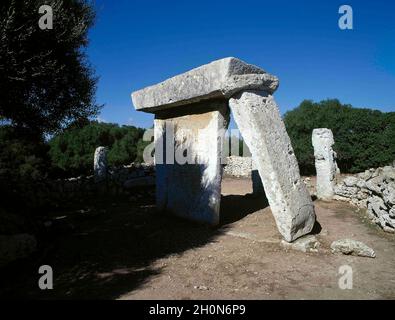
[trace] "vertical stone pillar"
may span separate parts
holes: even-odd
[[[105,180],[107,176],[107,148],[101,146],[101,147],[96,148],[94,155],[94,177],[96,182],[99,182]]]
[[[223,145],[229,114],[227,103],[223,101],[194,104],[195,113],[185,115],[177,111],[170,113],[160,113],[155,116],[154,122],[156,178],[156,201],[158,210],[169,212],[181,217],[214,225],[219,223],[219,215],[221,195],[222,167],[221,162]],[[195,110],[201,110],[197,114]]]
[[[325,128],[313,129],[312,138],[312,142],[314,149],[316,176],[316,180],[317,198],[326,200],[330,200],[334,195],[334,189],[336,182],[336,176],[339,171],[336,162],[336,154],[333,149],[334,140],[332,130]]]
[[[286,241],[290,242],[311,231],[315,222],[315,214],[311,199],[305,185],[301,179],[297,162],[292,146],[277,106],[272,96],[266,92],[249,90],[240,92],[231,97],[229,103],[234,118],[251,153],[263,183],[264,189],[278,228]]]

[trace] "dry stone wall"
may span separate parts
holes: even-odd
[[[394,233],[395,231],[395,167],[393,165],[375,169],[370,169],[352,176],[348,176],[335,186],[335,194],[334,199],[339,200],[346,201],[361,208],[366,209],[368,214],[372,221],[381,227],[384,231]]]
[[[135,188],[150,186],[154,187],[155,183],[155,168],[153,164],[144,164],[132,163],[132,164],[116,168],[109,168],[105,178],[98,181],[94,175],[90,176],[82,176],[63,179],[53,179],[55,180],[45,179],[36,181],[35,188],[27,187],[24,191],[25,198],[28,199],[32,207],[39,207],[51,205],[59,206],[62,203],[89,196],[97,196],[98,193],[113,195],[130,193]]]
[[[226,160],[226,164],[224,168],[223,174],[226,176],[235,177],[247,177],[245,178],[251,177],[252,165],[252,161],[251,157],[229,156]]]

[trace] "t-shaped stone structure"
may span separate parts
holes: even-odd
[[[229,122],[229,107],[233,114],[235,121],[251,153],[262,182],[278,228],[283,237],[289,242],[310,232],[315,222],[315,214],[311,199],[306,187],[300,177],[297,161],[278,108],[272,96],[278,85],[278,79],[259,68],[235,58],[224,58],[176,76],[156,85],[134,92],[131,97],[137,110],[156,114],[154,122],[157,206],[159,210],[168,211],[183,217],[216,225],[219,221],[222,171],[221,162],[224,136]]]

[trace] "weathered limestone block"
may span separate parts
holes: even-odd
[[[317,176],[316,189],[317,187],[317,197],[320,199],[332,199],[334,195],[334,187],[336,183],[336,176],[339,171],[336,162],[336,154],[333,150],[332,147],[334,143],[333,135],[330,129],[323,128],[313,129],[312,139],[312,143],[314,148],[315,164]]]
[[[166,80],[156,85],[150,86],[135,92],[132,95],[133,104],[137,110],[154,113],[158,111],[183,105],[187,105],[204,100],[213,99],[225,99],[242,90],[249,89],[254,89],[265,90],[271,93],[277,89],[279,83],[277,77],[269,74],[260,68],[246,63],[236,58],[230,57],[212,62]]]
[[[223,174],[228,176],[237,177],[250,177],[251,175],[252,165],[252,161],[251,157],[231,156],[230,156],[226,158],[226,164],[224,168]]]
[[[105,179],[107,175],[107,148],[101,146],[101,147],[96,148],[94,156],[94,173],[95,181],[99,182]]]
[[[286,249],[291,249],[304,252],[318,252],[318,248],[319,248],[321,244],[320,243],[314,235],[309,235],[302,237],[291,243],[289,243],[283,240],[281,241],[281,245]]]
[[[362,242],[356,240],[348,239],[340,239],[340,240],[333,241],[331,245],[332,253],[336,254],[337,253],[341,253],[347,255],[353,255],[358,256],[375,258],[376,256],[374,250]]]
[[[215,225],[219,223],[219,215],[221,194],[222,167],[221,162],[223,143],[229,118],[229,113],[225,101],[199,102],[200,106],[194,106],[194,110],[204,110],[199,113],[184,115],[157,114],[154,121],[155,141],[156,187],[156,201],[158,210],[172,213],[178,216]]]
[[[244,91],[235,95],[230,99],[229,103],[233,116],[250,151],[261,178],[268,201],[280,232],[286,241],[290,242],[310,232],[315,222],[315,213],[311,198],[304,183],[301,179],[297,162],[290,140],[273,97],[265,91]]]

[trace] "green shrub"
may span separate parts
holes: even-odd
[[[338,158],[337,162],[342,172],[351,173],[359,172],[369,168],[382,166],[391,163],[395,158],[395,112],[384,113],[376,110],[354,108],[350,105],[341,104],[337,99],[331,99],[317,103],[307,100],[303,101],[296,109],[287,112],[284,116],[284,121],[294,149],[302,174],[315,174],[313,149],[311,141],[311,136],[313,128],[328,128],[332,130],[335,140],[334,149],[337,153]]]
[[[49,160],[47,156],[48,148],[44,141],[36,139],[32,142],[31,132],[18,130],[10,126],[0,126],[0,181],[1,207],[6,208],[18,209],[29,205],[29,199],[26,195],[26,190],[35,190],[35,185],[37,181],[46,178],[49,165]]]
[[[82,127],[73,127],[68,129],[52,138],[49,142],[50,149],[49,153],[54,167],[68,172],[68,175],[83,174],[88,174],[92,173],[94,152],[98,146],[104,146],[109,149],[108,156],[108,164],[111,166],[118,166],[130,163],[134,161],[141,161],[142,157],[141,153],[143,149],[141,140],[145,129],[138,128],[131,126],[119,126],[115,124],[92,122]]]

